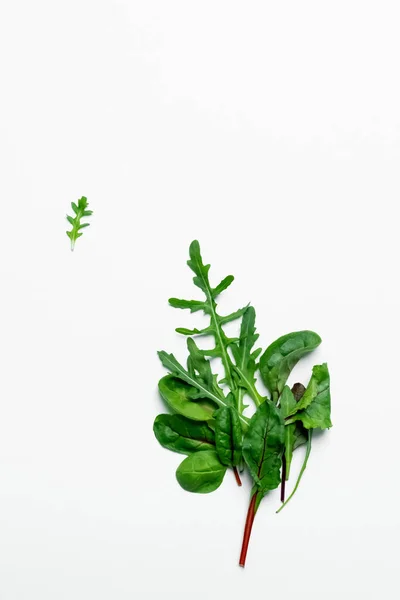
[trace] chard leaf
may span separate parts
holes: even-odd
[[[195,422],[178,414],[168,415],[170,414],[159,414],[154,421],[153,430],[156,438],[163,447],[182,454],[190,454],[197,451],[215,450],[215,434],[206,422]]]
[[[179,466],[176,472],[176,477],[180,485],[184,490],[196,493],[209,493],[217,489],[221,484],[225,475],[227,467],[221,463],[215,451],[204,451],[200,452],[196,452],[188,456]]]
[[[315,349],[321,342],[321,338],[315,333],[311,331],[300,331],[287,334],[279,338],[268,347],[260,359],[260,370],[261,376],[265,384],[271,393],[274,401],[277,402],[291,371],[301,357]]]
[[[233,467],[237,466],[240,463],[242,451],[242,430],[238,414],[236,409],[232,407],[219,408],[214,414],[215,424],[215,441],[217,453],[222,464]]]
[[[260,348],[252,352],[252,349],[259,336],[256,332],[255,325],[255,311],[253,307],[249,306],[244,313],[242,321],[239,342],[236,344],[232,344],[231,348],[235,363],[234,367],[238,378],[240,389],[238,408],[241,412],[244,408],[242,402],[245,389],[253,399],[258,407],[264,399],[260,395],[255,386],[255,373],[257,369],[256,359],[261,351]]]
[[[330,380],[328,368],[326,363],[313,367],[313,373],[309,383],[303,396],[291,412],[286,421],[287,425],[296,421],[301,421],[303,425],[306,429],[311,429],[318,428],[325,429],[332,426],[330,415],[331,400],[330,395]]]
[[[181,380],[171,375],[167,375],[160,380],[158,386],[161,395],[170,408],[175,412],[189,419],[196,421],[205,421],[211,419],[216,407],[215,405],[205,406],[200,402],[194,401],[198,393],[197,389]]]
[[[259,500],[270,490],[275,489],[281,481],[280,474],[284,444],[284,426],[281,412],[269,400],[265,400],[257,409],[250,422],[248,430],[245,435],[243,443],[243,455],[255,484]]]

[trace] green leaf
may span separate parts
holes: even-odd
[[[330,393],[330,380],[328,368],[326,363],[313,367],[313,373],[309,383],[303,396],[291,412],[287,419],[286,423],[290,424],[296,421],[301,421],[304,427],[307,429],[321,428],[322,429],[330,428],[332,425],[330,417],[331,402]]]
[[[258,407],[264,400],[255,387],[255,373],[258,367],[256,363],[256,360],[261,350],[259,349],[252,352],[252,349],[259,336],[255,331],[255,311],[253,307],[249,306],[244,313],[241,325],[239,343],[231,346],[232,353],[235,361],[235,370],[238,376],[239,385],[246,390],[253,399]],[[238,408],[241,412],[243,407],[242,401],[243,399],[243,393],[239,394],[240,402]]]
[[[234,280],[234,276],[230,275],[226,277],[212,290],[212,296],[215,298],[223,291],[229,287]]]
[[[213,335],[215,339],[215,347],[202,352],[210,357],[216,357],[221,358],[225,373],[225,381],[232,392],[237,393],[237,386],[233,376],[233,366],[231,358],[228,352],[228,347],[237,340],[227,337],[222,326],[243,315],[246,309],[246,307],[226,316],[222,316],[217,313],[215,300],[217,296],[231,284],[234,279],[232,275],[226,277],[213,289],[210,284],[209,277],[210,265],[203,262],[198,241],[194,240],[191,244],[189,250],[190,259],[187,263],[196,276],[193,279],[194,284],[203,291],[206,297],[205,301],[191,300],[187,300],[172,298],[169,301],[171,305],[177,308],[189,309],[193,312],[201,310],[210,317],[210,325],[204,330],[195,330],[195,335],[208,334]],[[187,334],[186,328],[179,328],[179,332]]]
[[[196,452],[188,456],[179,466],[176,472],[176,477],[180,485],[184,490],[196,493],[209,493],[217,489],[222,483],[227,467],[220,462],[216,451],[203,451],[201,452]]]
[[[175,298],[170,298],[169,303],[172,307],[182,309],[190,309],[191,312],[195,312],[200,310],[204,310],[205,304],[204,302],[195,300],[187,300]]]
[[[213,376],[211,368],[210,361],[205,358],[203,353],[200,351],[195,342],[192,338],[188,338],[187,345],[192,365],[194,369],[205,384],[211,389],[213,388],[214,384]]]
[[[180,328],[176,328],[175,331],[180,334],[192,336],[193,335],[206,335],[210,333],[210,328],[206,328],[201,330],[194,328],[195,329]]]
[[[75,214],[75,217],[68,216],[66,218],[72,227],[71,231],[66,232],[71,241],[71,250],[74,250],[76,240],[83,235],[80,231],[84,228],[89,226],[89,223],[81,223],[81,219],[92,215],[93,211],[86,209],[88,205],[87,198],[82,196],[78,201],[78,206],[75,202],[71,202],[71,207]]]
[[[288,334],[279,338],[269,346],[261,357],[260,362],[260,371],[263,381],[271,393],[274,401],[277,402],[291,371],[301,357],[315,349],[321,342],[321,338],[315,333],[311,331],[300,331]]]
[[[173,376],[167,375],[160,380],[158,385],[161,396],[172,410],[183,416],[196,421],[206,421],[211,419],[216,407],[205,408],[201,403],[194,400],[198,392],[195,388]]]
[[[232,407],[219,408],[214,414],[215,424],[215,441],[217,453],[222,464],[233,467],[237,466],[240,463],[242,451],[242,430],[238,414],[236,409]]]
[[[197,451],[215,450],[215,435],[212,429],[208,426],[207,422],[195,422],[180,415],[159,414],[154,421],[153,430],[156,438],[162,446],[173,451],[184,454],[190,454]]]
[[[248,466],[258,492],[260,500],[268,491],[277,488],[281,480],[280,473],[284,443],[284,426],[281,413],[269,400],[265,400],[257,409],[250,422],[248,430],[245,435],[243,443],[243,456]]]
[[[312,434],[312,429],[308,433],[307,447],[305,456],[301,470],[294,488],[291,494],[278,510],[276,512],[278,513],[284,508],[294,495],[298,488],[303,475],[307,465],[311,450]]]
[[[224,396],[222,390],[217,386],[214,375],[212,378],[212,383],[206,382],[194,372],[194,368],[192,367],[187,370],[177,361],[173,354],[168,354],[162,350],[158,355],[164,367],[168,369],[174,377],[179,379],[197,390],[195,398],[191,393],[192,399],[202,398],[206,398],[213,401],[220,407],[230,406],[229,400]],[[247,428],[248,420],[245,416],[240,416],[241,423],[244,428]],[[191,360],[187,362],[191,366]],[[203,418],[197,420],[204,420],[204,416]]]
[[[296,424],[285,424],[285,436],[284,441],[285,449],[284,453],[286,465],[285,471],[287,480],[289,479],[291,463],[292,461],[294,448]],[[287,417],[296,405],[296,400],[293,393],[288,386],[285,386],[280,397],[280,407],[283,419]]]

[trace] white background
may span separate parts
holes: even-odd
[[[399,487],[398,482],[399,338],[398,208],[400,184],[399,4],[395,1],[246,1],[29,1],[2,0],[0,12],[1,95],[0,100],[0,282],[0,600],[238,599],[252,596],[283,599],[398,598]],[[291,381],[308,379],[312,364],[328,360],[332,377],[333,429],[317,440],[296,499],[278,516],[278,493],[264,500],[257,516],[245,571],[237,565],[250,487],[238,489],[229,473],[221,489],[205,497],[181,491],[173,473],[182,458],[161,448],[152,435],[152,421],[163,408],[156,391],[162,371],[155,350],[166,349],[185,359],[185,344],[173,327],[200,325],[202,318],[168,308],[168,296],[197,297],[186,262],[189,241],[199,238],[205,260],[212,263],[212,282],[232,272],[237,279],[222,299],[221,312],[230,311],[250,301],[256,306],[260,344],[264,347],[281,334],[303,328],[315,329],[324,339],[320,349],[300,365]],[[95,215],[74,253],[70,253],[64,214],[81,195],[87,196]]]

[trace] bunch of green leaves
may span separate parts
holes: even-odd
[[[71,244],[71,251],[73,251],[75,246],[76,240],[83,235],[82,230],[90,225],[90,223],[81,223],[81,219],[92,215],[93,211],[87,209],[88,205],[87,197],[82,197],[78,200],[78,204],[71,202],[71,206],[74,213],[76,213],[74,217],[67,215],[66,217],[68,221],[72,227],[71,231],[66,231],[67,236],[70,238]]]
[[[176,478],[181,487],[189,492],[206,493],[214,491],[220,486],[228,469],[232,469],[240,486],[241,482],[238,471],[246,468],[252,479],[251,498],[245,527],[240,564],[244,566],[254,518],[263,497],[281,484],[281,510],[292,497],[298,487],[310,456],[313,430],[331,428],[329,372],[326,364],[315,365],[307,386],[297,383],[291,388],[286,384],[291,372],[301,358],[319,346],[322,339],[313,331],[298,331],[280,337],[264,351],[255,347],[258,337],[255,326],[256,313],[253,307],[248,305],[224,317],[217,310],[217,298],[235,279],[230,274],[214,287],[210,284],[209,273],[210,265],[203,263],[198,242],[194,241],[190,244],[188,265],[194,274],[193,282],[205,298],[198,300],[170,298],[170,306],[195,312],[203,311],[209,322],[203,329],[176,328],[177,332],[187,337],[188,356],[186,365],[181,364],[173,355],[161,350],[158,354],[163,366],[170,372],[159,381],[159,391],[172,414],[161,414],[155,419],[154,432],[160,444],[170,450],[187,455],[176,471]],[[294,450],[306,445],[304,461],[291,495],[285,502],[285,484],[289,477]],[[225,324],[241,319],[238,337],[229,337],[224,330]],[[211,335],[214,341],[211,349],[201,348],[193,339]],[[216,358],[221,360],[224,372],[222,379],[212,370],[212,361]],[[255,404],[255,411],[250,420],[244,413],[248,397]],[[257,373],[268,390],[267,396],[257,389]]]

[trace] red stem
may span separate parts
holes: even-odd
[[[238,471],[236,467],[233,467],[233,470],[237,484],[238,486],[242,486],[242,484]]]
[[[247,552],[253,524],[255,516],[255,506],[257,497],[257,493],[254,493],[251,499],[247,515],[244,532],[243,539],[242,547],[240,556],[239,565],[244,568],[246,560]]]
[[[286,472],[286,459],[284,455],[283,454],[282,461],[282,471],[281,490],[281,495],[280,497],[282,504],[285,500],[285,492]]]

